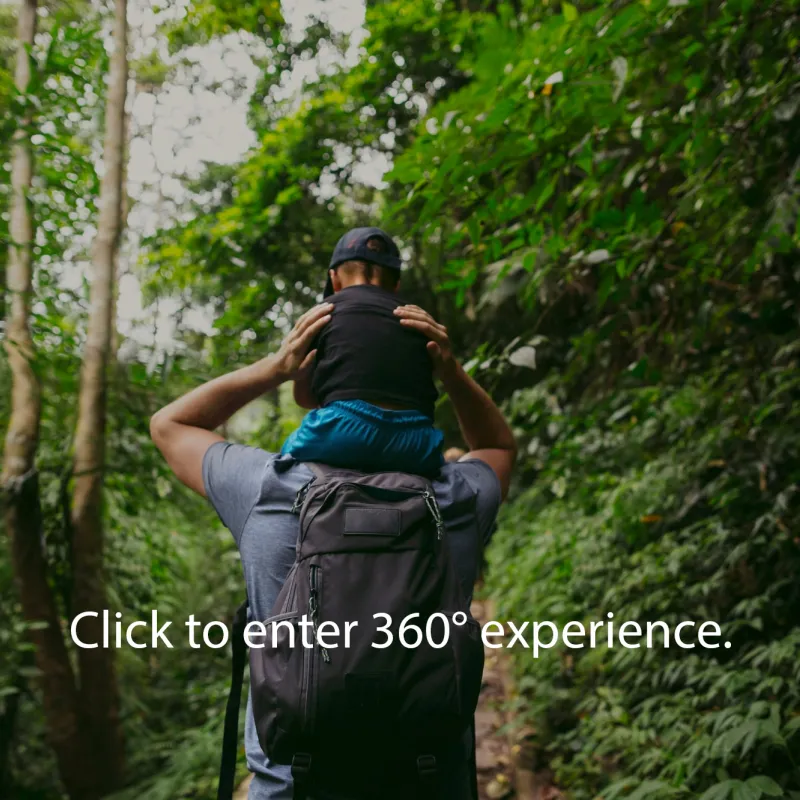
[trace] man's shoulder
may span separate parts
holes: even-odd
[[[210,446],[205,454],[203,464],[203,478],[207,496],[223,522],[238,539],[253,509],[264,501],[274,506],[281,504],[290,506],[297,491],[312,475],[307,466],[296,462],[291,457],[267,451],[263,449],[229,442],[219,442]]]
[[[289,456],[239,444],[220,442],[209,447],[204,459],[203,472],[207,495],[225,524],[233,530],[240,532],[251,510],[259,504],[266,504],[274,508],[291,505],[298,490],[312,478],[312,472],[307,465]],[[440,473],[432,482],[438,501],[443,510],[452,509],[475,514],[482,529],[492,525],[500,505],[501,493],[499,481],[491,467],[483,461],[472,459],[444,465]]]
[[[234,481],[246,477],[249,483],[262,485],[274,482],[279,484],[294,485],[311,477],[311,471],[305,464],[298,462],[290,456],[253,446],[229,442],[219,442],[209,447],[204,458],[204,474],[211,478],[215,469],[219,477]]]
[[[312,473],[307,464],[297,461],[291,456],[268,451],[261,448],[228,442],[217,442],[209,448],[204,457],[204,476],[207,482],[222,479],[226,483],[235,482],[247,476],[249,484],[272,482],[289,486],[300,485],[311,478]],[[487,500],[497,500],[499,505],[500,493],[500,484],[495,472],[488,464],[478,459],[469,459],[445,464],[432,482],[438,498],[445,501],[458,499],[466,495],[481,496]]]
[[[469,459],[445,464],[437,477],[433,480],[433,486],[439,500],[458,500],[467,497],[487,503],[493,503],[499,506],[501,495],[500,483],[493,469],[485,462],[478,459]]]

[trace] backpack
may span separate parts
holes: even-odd
[[[438,770],[444,759],[462,746],[472,722],[481,686],[484,654],[478,623],[472,618],[449,552],[443,522],[431,483],[421,476],[399,473],[364,474],[308,463],[314,476],[297,494],[293,510],[301,516],[295,561],[268,619],[248,630],[251,702],[260,746],[273,762],[291,765],[295,798],[323,795],[350,799],[437,797]],[[233,634],[233,685],[227,708],[218,800],[230,800],[233,790],[239,710],[245,654],[246,604],[237,613]]]

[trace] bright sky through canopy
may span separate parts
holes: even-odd
[[[128,190],[135,202],[128,220],[127,252],[124,259],[132,266],[137,258],[137,241],[163,224],[172,200],[179,204],[185,195],[179,176],[199,176],[206,161],[227,164],[239,162],[256,141],[247,124],[248,102],[260,72],[248,53],[249,44],[234,33],[210,44],[193,47],[181,55],[192,67],[179,67],[175,78],[155,93],[140,91],[128,100],[132,115]],[[174,342],[174,318],[178,303],[162,301],[155,325],[150,311],[143,308],[139,282],[130,269],[123,269],[118,310],[118,327],[124,336],[152,345],[154,328],[157,346],[167,348]],[[354,35],[349,60],[356,57],[358,45],[363,38],[364,0],[293,0],[282,3],[284,18],[298,38],[312,17],[324,17],[335,31]],[[153,11],[140,1],[130,6],[129,18],[135,50],[152,47],[152,36],[156,29]],[[315,59],[301,64],[294,70],[284,89],[287,97],[298,93],[304,80],[311,79],[337,56],[330,52],[320,52]],[[381,155],[357,168],[359,180],[378,186],[390,163]],[[211,317],[203,308],[191,309],[183,317],[184,324],[210,333]],[[236,82],[244,83],[244,91],[227,92],[221,87],[234,86]],[[199,81],[190,71],[197,68],[203,74]]]

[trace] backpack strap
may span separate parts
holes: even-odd
[[[437,759],[431,755],[422,755],[417,758],[418,789],[417,796],[420,800],[435,800],[438,796],[438,770]]]
[[[365,474],[356,470],[335,467],[328,465],[315,462],[303,462],[312,472],[315,479],[324,480],[336,476],[359,476]]]
[[[309,796],[308,792],[310,772],[312,758],[310,754],[306,753],[296,753],[293,757],[291,767],[291,772],[293,783],[293,800],[309,800]]]
[[[325,465],[314,462],[305,462],[306,466],[310,469],[316,479],[324,479],[335,470],[333,468]]]
[[[471,749],[469,761],[470,779],[470,787],[472,796],[472,800],[480,800],[479,788],[477,772],[477,744],[475,719],[474,715],[470,726],[471,730]]]
[[[223,744],[218,789],[217,800],[232,800],[234,791],[239,731],[239,713],[247,650],[244,635],[247,619],[248,599],[235,612],[232,629],[232,667],[231,688],[227,702],[224,726]]]

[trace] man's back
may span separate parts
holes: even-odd
[[[278,457],[262,450],[220,442],[208,449],[203,464],[203,476],[207,495],[224,523],[231,531],[239,547],[247,586],[252,618],[262,620],[268,618],[276,598],[295,559],[295,546],[299,530],[298,516],[291,511],[297,491],[312,477],[309,468],[288,457]],[[485,463],[475,460],[445,466],[433,485],[445,524],[451,553],[465,594],[471,596],[480,561],[480,553],[491,530],[501,498],[499,482],[494,472]],[[250,791],[250,800],[269,800],[292,797],[289,767],[269,763],[258,743],[251,708],[248,702],[246,729],[246,747],[249,765],[257,774]],[[439,795],[445,800],[463,800],[468,797],[469,777],[467,762],[468,749],[466,744],[443,772],[444,783]]]

